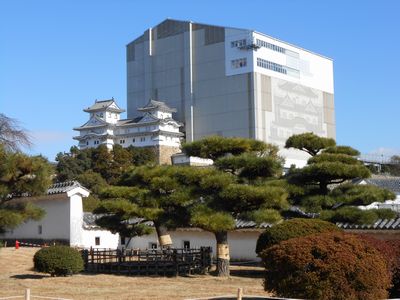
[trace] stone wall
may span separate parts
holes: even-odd
[[[173,154],[180,153],[181,151],[179,147],[173,147],[160,145],[156,147],[156,156],[158,160],[157,163],[161,165],[168,164],[166,165],[171,165],[172,163],[171,157]]]

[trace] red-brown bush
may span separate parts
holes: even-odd
[[[319,234],[311,235],[304,237],[290,239],[272,247],[260,253],[266,268],[265,289],[273,291],[279,296],[312,299],[383,299],[387,297],[387,291],[390,286],[390,277],[385,260],[377,250],[354,235],[337,232],[327,232]]]
[[[396,298],[400,297],[400,240],[380,240],[373,237],[367,234],[361,234],[357,236],[379,251],[385,259],[388,266],[388,269],[392,278],[392,286],[389,292],[391,297]]]
[[[399,298],[400,296],[400,240],[392,240],[390,241],[386,241],[387,244],[391,246],[394,251],[394,258],[395,256],[392,272],[392,287],[390,290],[390,296],[394,298]]]

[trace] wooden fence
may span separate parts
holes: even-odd
[[[112,273],[130,275],[152,275],[173,276],[204,273],[211,267],[211,247],[202,247],[199,249],[167,249],[163,250],[157,249],[142,250],[134,249],[113,250],[99,249],[82,250],[82,255],[85,265],[85,271],[97,273]]]

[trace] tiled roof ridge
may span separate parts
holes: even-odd
[[[69,180],[71,181],[58,182],[53,184],[48,188],[47,193],[48,195],[55,194],[65,193],[69,191],[74,188],[79,187],[83,188],[83,187],[78,181],[74,180]]]
[[[114,98],[110,98],[112,99],[101,100],[97,100],[96,98],[95,103],[100,103],[104,102],[115,101]]]
[[[396,179],[400,180],[400,176],[394,176],[387,174],[372,174],[372,176],[368,178],[365,179],[389,179],[396,180]]]
[[[336,224],[339,228],[346,229],[356,229],[363,230],[361,229],[378,230],[396,230],[400,229],[400,217],[397,217],[393,219],[378,219],[375,223],[371,224],[355,224],[340,222],[336,223]]]

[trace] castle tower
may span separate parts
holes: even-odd
[[[179,130],[183,125],[173,119],[172,114],[177,111],[169,107],[163,102],[159,101],[151,100],[144,106],[137,110],[142,115],[132,119],[121,119],[120,114],[125,111],[119,107],[114,99],[98,101],[84,111],[90,114],[89,121],[79,127],[73,128],[81,134],[73,138],[79,141],[78,145],[80,149],[94,148],[104,144],[111,150],[116,143],[124,147],[146,147],[154,149],[158,164],[171,164],[171,155],[180,152],[181,139],[184,135]]]

